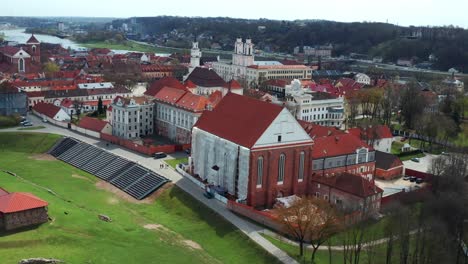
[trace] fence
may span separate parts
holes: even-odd
[[[405,171],[405,175],[410,176],[411,176],[423,179],[424,181],[429,182],[432,180],[433,175],[428,173],[418,171],[406,168]]]
[[[232,211],[238,214],[246,217],[253,220],[258,223],[265,226],[277,231],[281,232],[282,228],[281,224],[276,221],[275,216],[269,213],[262,211],[257,210],[252,207],[229,200],[227,203],[227,208]]]
[[[426,186],[419,189],[414,190],[410,191],[403,191],[390,195],[381,198],[381,209],[383,209],[387,206],[394,203],[401,202],[406,202],[410,203],[413,202],[424,201],[426,197],[426,195],[428,195],[430,191],[430,187],[431,186],[427,185]]]

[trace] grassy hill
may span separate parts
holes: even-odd
[[[153,203],[133,203],[123,197],[97,187],[101,184],[98,178],[41,153],[50,148],[59,137],[55,135],[37,134],[0,133],[0,169],[12,171],[24,179],[17,178],[0,172],[0,186],[10,191],[29,192],[49,202],[48,211],[52,220],[38,227],[15,233],[0,233],[0,254],[2,263],[17,263],[20,259],[32,257],[46,257],[62,259],[70,263],[277,263],[276,259],[269,255],[228,222],[181,190],[177,187],[167,188]],[[98,214],[108,215],[113,221],[109,223],[98,220]]]

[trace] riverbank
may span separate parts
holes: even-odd
[[[115,43],[104,41],[99,42],[94,42],[80,43],[81,46],[88,48],[108,48],[112,50],[123,50],[143,52],[158,53],[168,53],[170,54],[175,52],[180,53],[189,54],[190,51],[187,49],[179,49],[163,47],[158,47],[147,44],[144,44],[131,41],[127,41],[120,43]]]

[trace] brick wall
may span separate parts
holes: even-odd
[[[5,230],[10,230],[28,226],[40,224],[44,223],[48,221],[48,217],[46,208],[44,207],[42,208],[37,208],[23,211],[19,212],[4,214],[3,217],[3,225]]]
[[[299,196],[307,194],[307,184],[310,173],[310,159],[311,147],[306,145],[279,149],[274,149],[259,151],[255,151],[251,152],[249,171],[250,178],[248,188],[248,197],[247,204],[254,207],[262,207],[271,208],[275,202],[276,197],[289,196],[295,194]],[[263,179],[261,187],[257,187],[257,160],[261,155],[263,158]],[[284,179],[282,183],[278,183],[279,159],[281,154],[286,155],[285,164],[285,168]],[[298,179],[299,171],[299,157],[301,152],[305,153],[303,178],[302,182]]]
[[[386,170],[377,168],[376,171],[375,176],[380,179],[387,180],[389,180],[401,177],[403,174],[403,166],[398,166],[400,167],[393,168],[389,170]]]
[[[261,224],[270,228],[277,231],[281,231],[282,229],[282,225],[277,222],[272,214],[265,212],[256,210],[252,207],[242,204],[237,203],[233,201],[229,200],[227,203],[227,208],[232,211],[238,214],[249,218],[260,224]]]

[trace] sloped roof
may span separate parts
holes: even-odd
[[[34,35],[35,34],[32,34],[28,41],[25,43],[30,44],[38,44],[40,43]]]
[[[351,128],[348,130],[350,134],[354,135],[360,139],[364,138],[370,140],[377,140],[387,138],[392,138],[393,136],[389,127],[384,125],[377,125],[375,126],[369,127],[362,129],[364,128]]]
[[[239,89],[243,89],[239,82],[238,82],[235,80],[230,80],[230,81],[226,83],[224,87],[226,88],[230,88],[232,90]]]
[[[175,78],[171,77],[164,77],[152,83],[149,89],[144,93],[145,95],[154,96],[164,87],[168,87],[181,90],[186,91],[186,87]]]
[[[391,169],[395,167],[402,166],[403,164],[401,160],[396,156],[392,154],[379,151],[376,151],[375,153],[376,167],[382,169],[387,170]]]
[[[186,92],[186,91],[174,88],[168,87],[163,87],[163,88],[159,90],[157,94],[155,95],[154,96],[156,100],[166,102],[166,103],[175,104]]]
[[[377,186],[373,182],[366,179],[358,175],[347,173],[342,173],[335,176],[329,177],[317,176],[313,177],[313,181],[328,185],[334,188],[353,195],[364,198],[373,195],[384,192],[383,190]]]
[[[200,112],[206,109],[206,106],[209,102],[207,98],[199,95],[193,94],[190,92],[186,92],[179,100],[176,104],[177,106],[188,109],[195,112]]]
[[[51,118],[54,118],[57,113],[61,110],[61,108],[49,103],[48,103],[39,102],[34,105],[33,110],[34,110]]]
[[[27,193],[22,193],[16,192],[18,193],[11,193],[4,195],[0,196],[0,212],[5,213],[11,213],[23,211],[47,206],[49,204],[42,200],[31,194]]]
[[[334,136],[346,134],[344,132],[335,127],[322,126],[317,124],[301,120],[297,120],[302,127],[309,135],[312,138],[321,137]]]
[[[319,137],[315,138],[315,142],[312,154],[312,157],[315,158],[330,157],[356,153],[356,150],[362,148],[368,148],[369,150],[373,150],[373,148],[363,142],[358,138],[351,134],[345,134],[332,136]]]
[[[2,53],[6,55],[11,56],[15,55],[19,50],[20,52],[20,48],[12,46],[3,46],[5,47],[0,47],[0,53]]]
[[[214,70],[211,70],[207,68],[196,67],[190,74],[187,79],[188,80],[194,83],[198,86],[203,87],[224,87],[226,83]]]
[[[79,123],[79,127],[97,132],[101,132],[105,127],[108,123],[105,121],[94,118],[88,117],[86,116],[82,118]]]
[[[189,80],[185,82],[185,87],[190,88],[196,88],[197,86],[191,81]]]
[[[213,111],[205,111],[194,126],[212,134],[248,148],[252,148],[259,138],[281,112],[283,108],[279,106],[244,96],[239,95],[232,93],[228,93],[216,107]]]

